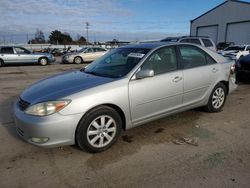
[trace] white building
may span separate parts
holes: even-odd
[[[227,0],[216,7],[212,9],[191,21],[190,35],[195,36],[197,35],[202,36],[209,36],[213,39],[215,43],[222,42],[233,42],[236,44],[250,44],[250,3],[242,1],[234,0]]]

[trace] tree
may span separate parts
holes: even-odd
[[[43,32],[41,31],[43,30],[37,29],[35,34],[35,38],[30,40],[28,43],[31,44],[38,44],[45,43],[45,37]]]
[[[85,37],[81,36],[80,37],[76,42],[76,43],[80,45],[84,45],[87,44],[87,41]]]
[[[61,33],[61,32],[57,30],[53,30],[55,31],[52,31],[49,37],[49,42],[52,44],[61,44],[65,45],[66,44],[72,44],[73,42],[72,38],[71,38],[70,34],[65,32],[66,33]]]

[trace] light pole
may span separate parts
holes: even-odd
[[[86,24],[87,37],[87,44],[89,41],[88,32],[90,24],[89,23],[89,22],[84,23]]]

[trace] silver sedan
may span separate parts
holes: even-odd
[[[209,112],[218,112],[222,110],[228,94],[236,87],[232,66],[233,64],[217,53],[203,47],[191,44],[169,44],[155,43],[153,44],[143,44],[127,46],[113,50],[103,56],[83,69],[57,75],[34,84],[23,92],[14,107],[15,118],[17,133],[24,139],[32,144],[43,147],[51,147],[76,144],[82,149],[92,152],[98,152],[106,150],[116,142],[122,130],[126,130],[145,123],[179,112],[198,107],[202,107]]]
[[[85,47],[78,51],[73,53],[69,53],[65,54],[62,58],[62,62],[65,63],[72,63],[79,64],[85,62],[91,62],[99,58],[104,55],[107,51],[106,49],[99,47]]]
[[[48,53],[33,53],[26,49],[22,47],[18,46],[0,46],[0,66],[2,66],[6,64],[21,63],[37,63],[44,66],[50,63],[55,61],[55,59],[53,55]]]

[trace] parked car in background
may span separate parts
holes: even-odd
[[[73,53],[69,53],[65,54],[62,58],[62,62],[65,63],[72,63],[79,64],[85,62],[89,62],[93,61],[97,59],[106,53],[107,51],[106,49],[99,47],[86,47],[84,48],[83,48],[77,52]]]
[[[219,42],[216,47],[217,47],[217,51],[222,50],[223,50],[228,47],[236,44],[233,42]]]
[[[77,144],[81,149],[96,152],[104,151],[110,147],[117,141],[122,129],[126,130],[166,116],[193,108],[203,107],[210,112],[218,112],[222,110],[228,94],[235,88],[234,75],[230,68],[235,61],[228,61],[222,56],[199,45],[175,43],[171,44],[161,43],[130,45],[112,50],[83,69],[65,73],[40,81],[26,89],[20,96],[19,100],[14,104],[14,113],[17,132],[22,138],[32,144],[43,147],[51,147]]]
[[[229,58],[238,60],[238,59],[243,57],[249,54],[250,52],[250,45],[232,45],[234,46],[230,46],[225,49],[221,51],[218,51],[218,53],[226,57],[230,57]]]
[[[236,79],[239,83],[241,81],[245,81],[250,82],[250,54],[248,55],[247,55],[239,59],[236,63],[236,68],[235,66],[236,72]]]
[[[37,63],[44,66],[50,63],[55,61],[55,60],[54,56],[48,53],[33,53],[30,51],[22,47],[16,46],[0,46],[0,66],[2,66],[6,64],[21,63]]]
[[[197,44],[208,48],[214,51],[216,51],[216,46],[212,39],[208,37],[200,36],[183,36],[181,37],[168,37],[164,39],[161,40],[161,42],[175,42],[190,43]]]

